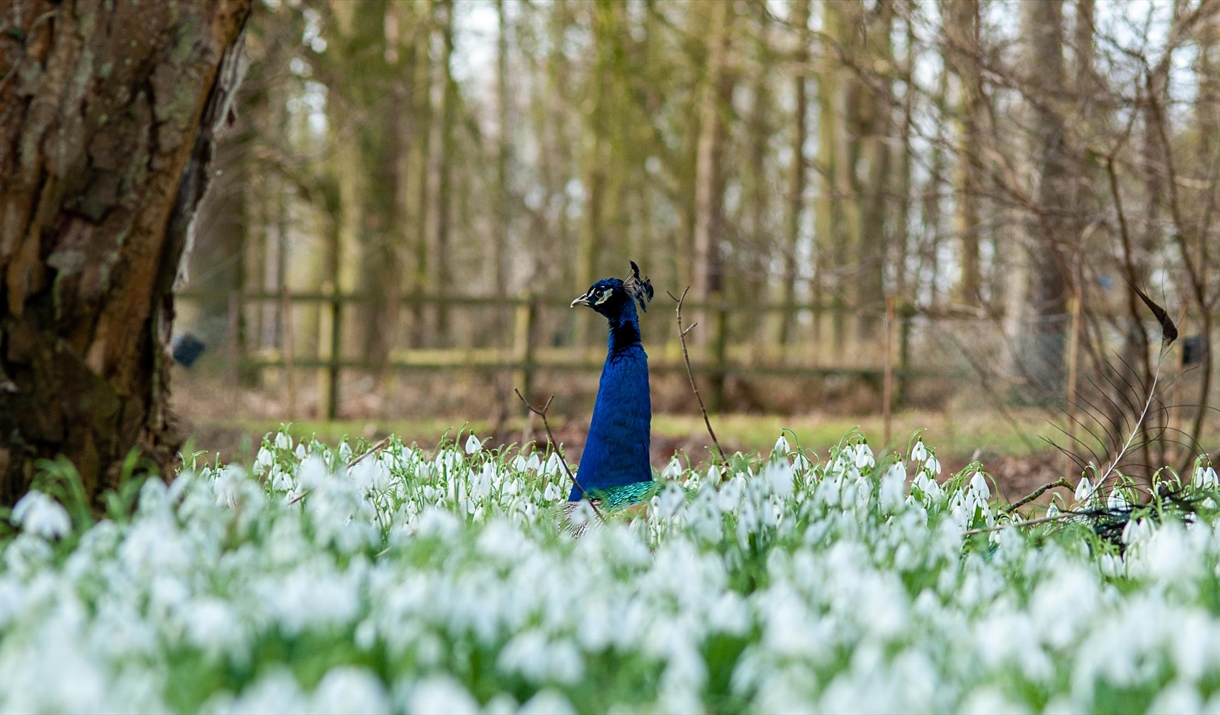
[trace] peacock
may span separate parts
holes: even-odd
[[[630,261],[631,274],[625,279],[610,278],[597,281],[584,294],[572,301],[571,307],[587,306],[607,319],[609,327],[608,351],[602,371],[587,439],[567,505],[569,513],[586,496],[607,513],[647,500],[654,487],[650,458],[651,408],[647,356],[643,347],[636,305],[644,313],[654,294],[650,279],[641,277],[637,263]]]

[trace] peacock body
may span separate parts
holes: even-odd
[[[574,507],[583,497],[595,501],[603,511],[615,511],[646,500],[654,489],[650,459],[651,408],[647,356],[642,344],[637,306],[644,312],[654,293],[650,281],[640,277],[638,266],[631,261],[632,274],[625,280],[611,278],[598,281],[570,304],[587,306],[607,319],[609,328],[608,349],[600,380],[587,439],[576,475],[576,483],[569,496],[569,506]]]

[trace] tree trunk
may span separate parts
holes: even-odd
[[[499,127],[497,159],[497,206],[492,251],[492,282],[494,294],[498,297],[504,297],[508,294],[507,273],[508,247],[512,212],[509,172],[511,157],[510,121],[508,17],[504,0],[496,0],[498,18],[497,53],[497,92]]]
[[[912,135],[914,112],[914,70],[917,54],[914,12],[916,8],[914,0],[904,0],[903,14],[905,33],[905,56],[902,68],[903,94],[898,177],[898,204],[894,235],[897,244],[894,259],[895,293],[901,301],[913,301],[914,297],[908,291],[908,253],[910,249],[910,223],[913,158]]]
[[[432,230],[429,243],[430,283],[434,294],[451,291],[451,253],[450,238],[452,215],[452,198],[455,126],[458,100],[455,81],[452,75],[452,60],[454,45],[454,0],[441,0],[438,7],[441,15],[441,50],[438,79],[442,84],[440,113],[437,124],[433,157],[434,189],[432,215]],[[449,346],[450,321],[448,309],[443,303],[435,306],[435,324],[432,332],[439,346]]]
[[[719,298],[722,286],[720,246],[723,227],[723,173],[721,162],[726,131],[722,115],[722,97],[731,93],[725,91],[725,83],[731,82],[727,70],[732,2],[719,2],[709,5],[712,16],[708,43],[709,67],[701,102],[695,185],[694,250],[692,296],[696,302],[705,304]],[[711,324],[704,311],[697,311],[694,321],[710,328]],[[698,331],[696,342],[705,345],[710,335],[710,329]]]
[[[858,241],[861,274],[856,283],[857,338],[864,343],[876,339],[884,308],[886,258],[888,251],[887,218],[889,211],[889,188],[891,160],[889,137],[892,131],[893,90],[892,85],[893,52],[891,38],[894,14],[893,0],[880,0],[866,15],[869,33],[865,56],[886,69],[869,84],[862,83],[857,90],[860,108],[855,140],[861,143],[861,154],[867,165],[866,185],[858,187],[856,194],[860,209]]]
[[[593,42],[592,75],[589,79],[586,124],[589,134],[585,144],[587,148],[581,152],[584,169],[584,197],[576,256],[576,290],[584,290],[600,277],[598,267],[605,237],[604,226],[608,176],[610,119],[607,111],[609,88],[607,87],[613,50],[614,17],[608,2],[603,0],[590,5]],[[582,348],[588,346],[590,321],[576,320],[574,338],[576,345]]]
[[[783,250],[783,268],[782,303],[784,307],[781,320],[779,342],[785,345],[791,340],[795,325],[795,306],[799,243],[806,179],[804,146],[807,138],[807,86],[804,66],[808,61],[810,0],[798,0],[794,8],[793,24],[797,29],[797,47],[793,63],[797,68],[794,83],[795,109],[793,123],[791,178],[789,188],[787,220]]]
[[[432,84],[430,46],[431,23],[435,15],[431,1],[427,7],[419,8],[421,15],[419,22],[425,26],[420,38],[415,42],[411,86],[411,104],[410,121],[407,130],[413,138],[408,153],[408,165],[406,179],[406,218],[412,237],[410,241],[412,264],[412,291],[418,299],[430,289],[430,266],[428,254],[431,136],[433,115],[430,94]],[[428,333],[424,307],[419,301],[411,306],[410,342],[412,347],[424,347]]]
[[[215,134],[225,124],[240,73],[241,30],[250,11],[249,0],[147,0],[102,5],[101,0],[11,0],[6,16],[13,23],[0,55],[0,76],[11,78],[0,91],[0,348],[0,502],[12,504],[31,485],[37,460],[63,454],[75,465],[91,500],[118,483],[123,460],[134,449],[151,459],[167,479],[172,477],[180,442],[168,410],[170,360],[166,353],[175,312],[172,291],[190,241],[192,218],[206,187]]]
[[[979,205],[983,172],[981,138],[981,123],[983,119],[983,99],[979,67],[982,57],[980,34],[980,12],[978,0],[957,0],[941,6],[950,21],[945,24],[950,65],[958,84],[958,113],[954,231],[961,246],[961,275],[956,297],[965,305],[976,306],[981,304],[980,238],[981,222]]]
[[[363,142],[367,174],[375,172],[376,179],[364,192],[365,213],[363,242],[365,246],[363,287],[371,296],[366,319],[365,352],[379,386],[384,386],[391,352],[398,343],[404,273],[403,261],[411,242],[411,228],[405,209],[409,202],[407,190],[413,123],[411,102],[414,58],[404,35],[410,35],[415,18],[404,3],[389,2],[382,7],[372,6],[377,12],[371,23],[378,34],[372,39],[383,42],[382,63],[367,58],[363,65],[369,69],[365,83],[379,94],[367,106],[379,100],[388,103],[388,110],[380,120],[366,122],[364,129],[381,133]]]
[[[933,98],[936,114],[943,121],[937,122],[932,144],[929,174],[926,184],[922,209],[923,217],[923,235],[920,248],[919,264],[915,274],[915,285],[912,291],[917,303],[921,289],[921,282],[927,268],[927,295],[926,306],[930,309],[936,309],[940,303],[938,290],[940,269],[939,256],[942,237],[942,202],[941,197],[945,183],[945,166],[944,151],[945,139],[943,127],[947,100],[949,71],[943,67],[939,74],[936,91]]]
[[[813,335],[815,342],[820,342],[823,310],[827,302],[827,290],[833,290],[837,296],[839,264],[831,257],[837,255],[837,248],[841,243],[841,208],[836,186],[839,158],[840,129],[843,119],[840,104],[840,65],[826,58],[819,69],[817,81],[818,113],[818,143],[817,154],[818,192],[815,204],[815,266],[813,292],[814,312]],[[841,33],[838,3],[822,3],[823,55],[830,55]],[[832,316],[834,327],[833,344],[841,347],[843,340],[843,325],[840,311],[836,309]]]
[[[733,292],[734,300],[753,307],[766,302],[767,277],[772,233],[768,218],[771,212],[767,162],[772,130],[771,116],[774,112],[770,88],[771,74],[774,70],[771,48],[770,23],[765,2],[757,0],[750,5],[754,29],[755,64],[752,85],[752,103],[749,122],[749,181],[748,233],[736,242]],[[766,321],[745,313],[740,317],[734,330],[735,339],[744,341],[764,337],[758,332],[766,327]]]
[[[1048,103],[1031,107],[1034,119],[1035,151],[1038,180],[1035,215],[1029,225],[1030,266],[1028,300],[1033,315],[1025,324],[1021,359],[1030,382],[1031,398],[1041,401],[1062,397],[1065,372],[1066,325],[1065,320],[1067,297],[1062,250],[1069,238],[1067,210],[1069,168],[1062,119]],[[1062,0],[1048,0],[1022,4],[1033,81],[1048,97],[1063,84],[1063,33]]]

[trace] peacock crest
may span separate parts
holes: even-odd
[[[635,300],[643,311],[647,312],[646,303],[652,300],[654,292],[650,279],[646,277],[641,278],[639,267],[634,261],[629,261],[632,273],[623,282],[624,288],[629,296]]]

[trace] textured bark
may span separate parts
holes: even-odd
[[[615,17],[609,2],[600,0],[588,7],[591,14],[594,77],[589,82],[585,123],[587,132],[586,145],[582,158],[583,163],[584,203],[577,243],[575,277],[577,286],[582,289],[600,278],[599,267],[607,239],[605,224],[610,156],[609,78],[614,46]],[[576,320],[574,338],[576,345],[586,346],[589,341],[590,321]]]
[[[431,150],[431,129],[433,117],[430,98],[432,65],[426,31],[421,39],[413,45],[414,62],[411,92],[410,126],[406,129],[414,138],[409,148],[407,162],[405,214],[413,236],[410,245],[413,262],[411,268],[412,290],[418,297],[430,289],[430,264],[428,258],[429,197],[430,190],[429,158]],[[411,307],[411,346],[422,347],[426,341],[425,311],[422,304],[417,302]],[[424,17],[432,17],[435,11],[430,4],[419,9]]]
[[[952,19],[945,25],[949,62],[958,83],[958,104],[957,149],[954,197],[955,201],[954,232],[960,241],[962,269],[957,291],[957,299],[965,305],[976,306],[981,304],[982,281],[980,267],[980,243],[981,219],[979,207],[984,169],[982,164],[981,127],[985,109],[980,77],[979,62],[983,51],[980,39],[980,11],[978,0],[958,0],[942,5],[942,12]]]
[[[1033,107],[1038,180],[1036,215],[1029,223],[1030,265],[1028,299],[1032,315],[1025,325],[1021,359],[1031,382],[1031,397],[1038,399],[1057,399],[1062,395],[1066,373],[1065,369],[1067,286],[1062,257],[1064,247],[1070,239],[1070,221],[1067,204],[1070,197],[1070,166],[1061,116],[1047,104]],[[1025,26],[1033,81],[1047,96],[1064,81],[1062,0],[1023,4]]]
[[[496,0],[498,22],[497,43],[497,84],[498,122],[496,222],[491,253],[493,293],[503,298],[508,292],[508,277],[507,273],[508,247],[512,217],[512,199],[510,190],[511,134],[510,128],[509,51],[509,20],[504,0]]]
[[[438,122],[434,127],[433,168],[434,188],[429,255],[431,284],[435,293],[445,292],[453,285],[451,271],[451,229],[453,214],[454,157],[456,153],[454,128],[457,116],[459,98],[452,72],[452,59],[454,47],[454,0],[442,0],[436,8],[440,13],[441,54],[439,60],[439,80],[442,84],[441,101]],[[449,346],[450,317],[447,305],[439,304],[435,308],[435,324],[433,333],[440,346]]]
[[[857,338],[863,342],[876,339],[884,309],[886,259],[889,241],[887,227],[890,210],[891,154],[889,138],[893,131],[892,111],[893,107],[893,60],[892,35],[894,15],[893,0],[881,0],[864,15],[868,32],[865,54],[875,65],[886,69],[872,82],[856,89],[857,107],[853,114],[854,139],[860,143],[860,157],[865,160],[867,172],[853,168],[852,174],[857,184],[855,191],[859,208],[858,235],[860,276],[856,282],[855,305],[857,312]],[[859,185],[860,174],[864,174],[864,186]]]
[[[712,14],[708,43],[708,73],[701,101],[695,184],[694,251],[692,297],[700,303],[708,303],[720,295],[722,287],[722,272],[720,244],[723,239],[723,207],[724,179],[722,163],[726,129],[722,114],[732,91],[732,78],[728,71],[728,57],[730,42],[731,3],[713,3],[709,9]],[[694,337],[698,344],[707,344],[711,330],[702,330]],[[695,321],[709,327],[708,318],[699,310]]]
[[[793,337],[795,322],[796,285],[798,270],[797,260],[806,182],[806,161],[804,151],[807,135],[807,89],[806,78],[802,69],[798,69],[794,81],[795,110],[793,120],[791,177],[790,179],[783,251],[783,269],[782,302],[785,308],[781,321],[779,342],[786,345]],[[793,9],[798,40],[794,63],[800,66],[808,61],[810,0],[798,0]]]
[[[11,503],[29,488],[37,460],[63,454],[74,463],[91,498],[117,483],[122,461],[133,448],[154,461],[166,477],[171,476],[179,443],[168,411],[169,361],[166,352],[174,311],[172,289],[188,246],[193,213],[205,189],[214,136],[227,119],[231,97],[240,77],[240,34],[250,10],[248,0],[152,0],[105,3],[100,0],[14,0],[2,12],[9,39],[0,50],[0,160],[0,502]]]
[[[915,25],[914,20],[915,0],[904,0],[900,15],[904,18],[905,42],[905,56],[902,68],[903,95],[898,168],[898,202],[894,235],[896,244],[894,260],[895,266],[894,274],[895,278],[894,292],[903,302],[913,302],[913,296],[909,290],[907,262],[910,246],[910,222],[912,203],[913,154],[912,139],[915,88],[913,80],[917,54]],[[918,285],[918,275],[914,283]]]
[[[842,203],[837,196],[836,178],[838,174],[840,134],[843,117],[841,109],[841,68],[835,63],[827,61],[819,69],[817,78],[818,122],[817,171],[818,191],[815,203],[815,267],[813,291],[815,314],[813,329],[815,341],[820,341],[822,308],[826,303],[828,290],[838,296],[841,267],[839,247],[843,244],[842,229]],[[822,34],[824,51],[829,52],[837,43],[842,30],[838,3],[823,3],[822,8]],[[835,312],[833,345],[842,346],[844,341],[844,326],[840,312]]]

